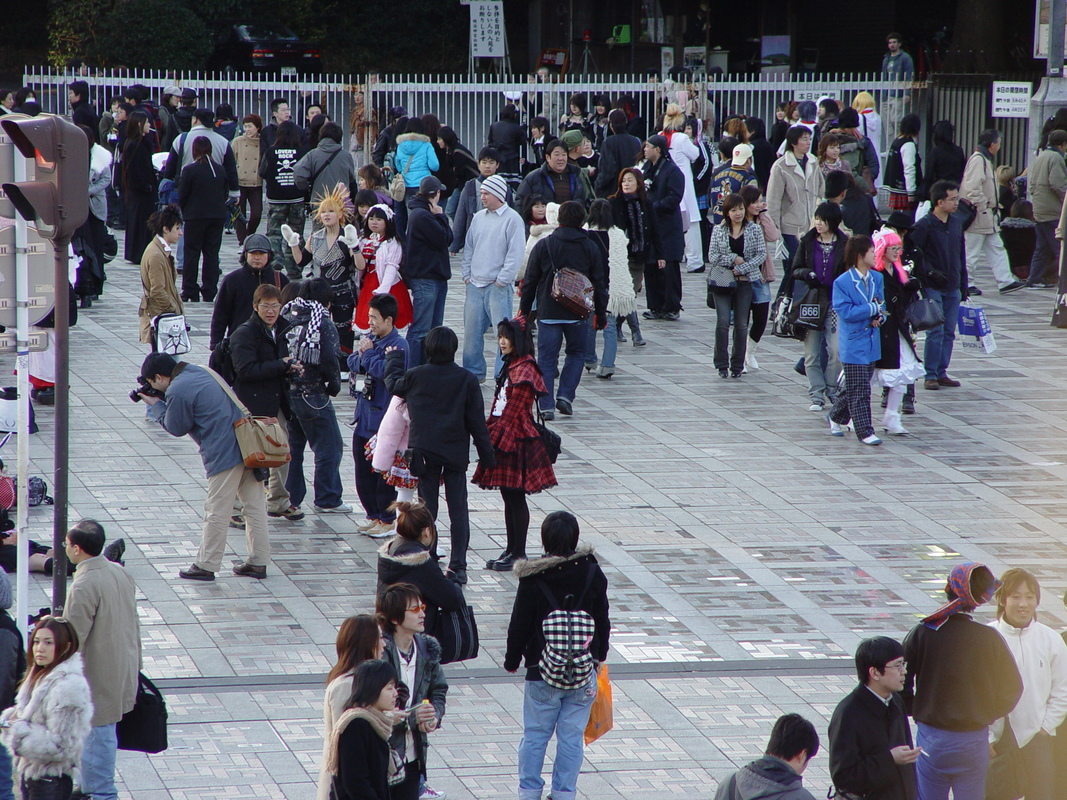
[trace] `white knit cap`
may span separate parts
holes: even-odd
[[[496,197],[503,202],[507,202],[508,185],[505,179],[498,175],[494,175],[485,179],[481,185],[481,190],[488,192]]]

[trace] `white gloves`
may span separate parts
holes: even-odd
[[[283,224],[281,227],[281,232],[283,240],[291,247],[297,247],[300,243],[300,235],[295,232],[288,224]]]
[[[341,238],[351,251],[357,249],[360,239],[359,233],[353,224],[349,224],[344,227],[343,233]]]

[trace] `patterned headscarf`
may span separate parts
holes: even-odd
[[[986,565],[975,562],[966,562],[953,568],[949,576],[946,588],[956,595],[956,599],[949,602],[922,620],[922,624],[933,630],[937,630],[955,613],[968,613],[990,600],[997,589],[1001,586],[1001,582],[994,578]],[[980,569],[988,573],[992,579],[990,585],[981,597],[974,597],[972,593],[972,577]]]

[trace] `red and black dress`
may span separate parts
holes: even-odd
[[[471,482],[484,489],[505,489],[522,490],[529,495],[557,485],[552,463],[534,425],[533,404],[538,397],[547,394],[547,389],[533,356],[527,355],[513,360],[509,357],[505,359],[506,377],[498,386],[487,422],[491,442],[495,450],[496,465],[491,468],[477,467]]]

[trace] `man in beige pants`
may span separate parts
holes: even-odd
[[[152,353],[144,361],[141,373],[144,380],[163,396],[140,395],[152,408],[151,416],[171,434],[179,437],[187,434],[199,445],[208,480],[203,536],[197,558],[190,568],[179,571],[179,576],[190,580],[213,581],[222,564],[229,520],[237,499],[243,507],[248,551],[247,561],[234,565],[233,574],[261,579],[266,577],[266,567],[270,553],[267,525],[266,501],[261,479],[243,461],[233,426],[242,414],[210,371],[175,359],[168,354]]]

